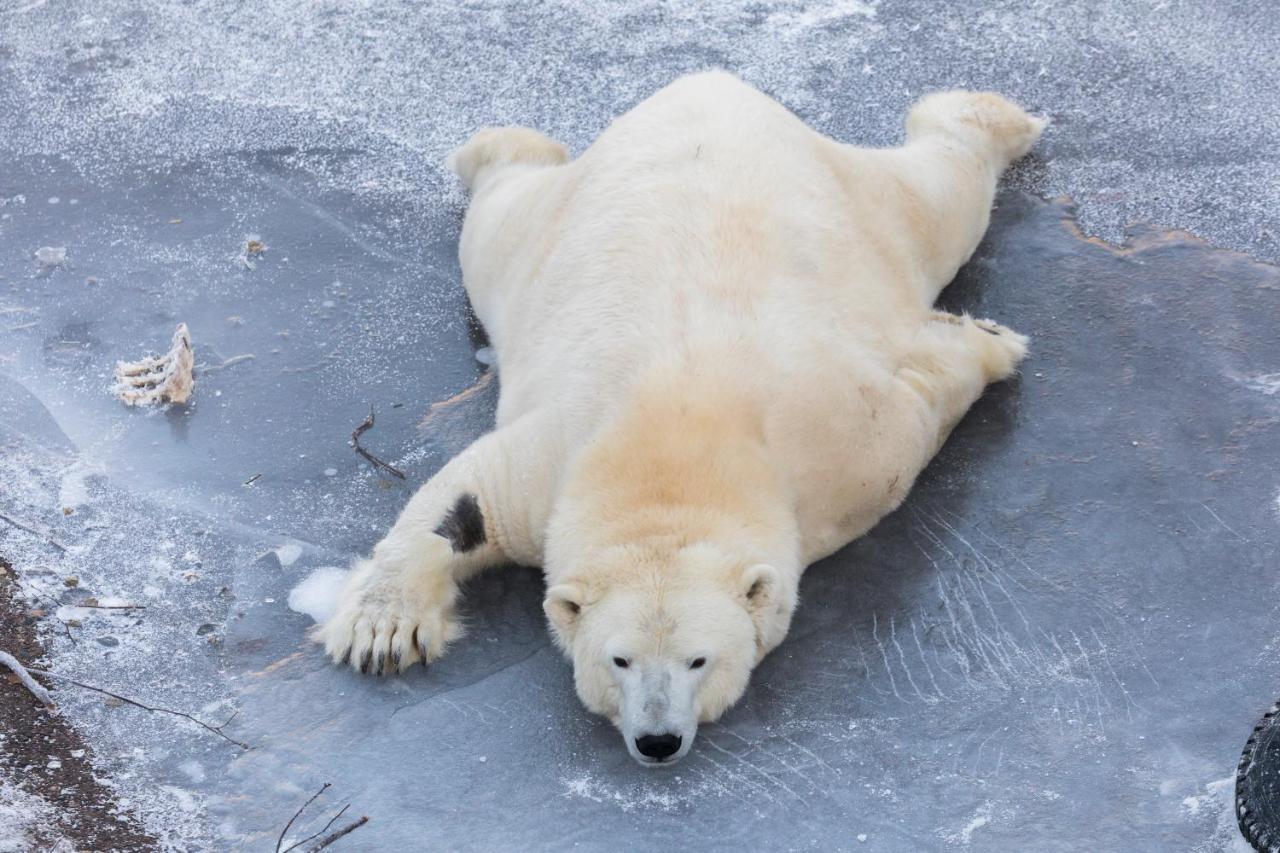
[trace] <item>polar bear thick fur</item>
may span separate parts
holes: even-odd
[[[459,248],[466,289],[496,351],[502,387],[495,428],[454,459],[415,494],[390,532],[351,573],[335,615],[317,631],[331,657],[366,672],[389,673],[438,658],[461,632],[455,611],[459,581],[479,569],[505,563],[543,565],[548,586],[544,607],[556,639],[573,661],[577,692],[589,709],[614,721],[637,761],[666,764],[688,753],[699,722],[716,719],[743,694],[754,666],[785,638],[805,567],[861,535],[902,502],[918,473],[987,384],[1008,377],[1026,353],[1027,339],[994,322],[933,310],[934,299],[980,243],[1001,170],[1032,147],[1044,124],[996,94],[955,91],[929,95],[909,111],[905,146],[881,150],[838,143],[811,130],[782,106],[727,73],[705,73],[679,79],[619,119],[576,161],[560,143],[525,128],[483,129],[450,158],[472,195]]]

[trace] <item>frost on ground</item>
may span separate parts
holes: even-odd
[[[273,550],[282,566],[287,567],[293,565],[303,553],[302,547],[296,543],[288,543]]]
[[[0,511],[27,524],[28,530],[5,526],[0,531],[0,550],[11,566],[10,579],[32,615],[47,657],[43,669],[155,705],[188,712],[220,724],[232,714],[214,657],[221,632],[201,633],[200,626],[224,623],[228,603],[222,578],[212,564],[192,578],[188,556],[231,559],[199,521],[111,490],[101,478],[85,473],[96,468],[75,455],[49,451],[9,436],[0,455]],[[167,846],[187,849],[207,838],[204,806],[208,789],[177,768],[180,761],[199,760],[221,768],[236,755],[236,748],[181,718],[146,711],[60,680],[46,680],[64,720],[94,749],[92,779],[112,792],[122,817],[139,817],[148,832]],[[42,758],[42,770],[55,774],[84,756],[55,752]],[[73,512],[64,513],[61,500],[71,494],[77,501]],[[36,803],[18,810],[18,814],[41,814]],[[0,803],[11,801],[4,791]]]
[[[1198,850],[1209,853],[1252,853],[1252,848],[1240,834],[1234,810],[1236,778],[1233,773],[1225,778],[1212,781],[1204,785],[1203,793],[1183,798],[1181,806],[1187,818],[1202,824],[1208,822],[1212,834]]]
[[[0,778],[0,853],[25,853],[36,849],[53,853],[71,853],[75,847],[53,828],[57,822],[57,811],[41,797],[31,794],[4,778]]]
[[[968,845],[972,843],[975,833],[992,822],[993,804],[987,801],[979,807],[968,821],[957,831],[943,834],[944,840],[951,844]]]
[[[1056,118],[1045,156],[1021,168],[1015,180],[1046,195],[1068,192],[1080,199],[1085,228],[1116,241],[1135,219],[1186,227],[1222,243],[1275,257],[1280,188],[1269,153],[1280,141],[1277,66],[1268,61],[1278,28],[1267,4],[1188,2],[1105,3],[1083,16],[1069,4],[1004,1],[973,10],[968,4],[790,0],[765,3],[558,0],[540,5],[394,2],[332,9],[300,0],[256,3],[250,27],[227,1],[163,9],[140,0],[33,5],[7,15],[3,43],[10,83],[0,90],[0,114],[26,117],[6,129],[5,147],[29,156],[64,156],[86,169],[112,169],[112,159],[188,162],[230,151],[281,151],[281,159],[346,189],[400,197],[408,204],[438,204],[428,189],[449,187],[439,170],[445,154],[478,126],[515,123],[539,127],[580,150],[608,120],[680,73],[714,64],[727,66],[841,137],[880,144],[899,138],[903,105],[926,90],[959,86],[1000,89]],[[358,149],[362,156],[338,160],[314,154]],[[69,77],[87,94],[68,98]]]
[[[649,789],[627,792],[614,784],[597,779],[589,774],[561,780],[565,796],[581,798],[597,803],[612,805],[627,813],[646,808],[655,808],[662,811],[671,811],[690,806],[692,797],[690,793],[673,793],[669,790]]]

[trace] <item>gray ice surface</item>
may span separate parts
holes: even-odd
[[[148,827],[177,849],[269,849],[291,813],[326,780],[333,783],[293,835],[311,834],[344,802],[371,822],[347,839],[349,849],[773,849],[1226,850],[1235,842],[1228,778],[1253,721],[1280,689],[1276,562],[1279,555],[1280,271],[1237,254],[1150,231],[1127,253],[1083,239],[1065,208],[1018,192],[1074,196],[1084,230],[1116,240],[1131,218],[1190,229],[1223,247],[1277,257],[1277,16],[1262,3],[559,3],[555,4],[39,3],[0,7],[0,508],[68,546],[65,555],[29,533],[0,525],[0,546],[34,599],[70,605],[88,595],[148,605],[143,611],[52,610],[42,628],[55,670],[199,714],[255,748],[246,752],[191,725],[62,689],[58,701],[96,751],[98,769]],[[940,86],[993,87],[1056,119],[1040,149],[1012,173],[987,241],[944,300],[1032,335],[1034,353],[1019,381],[993,389],[965,421],[903,508],[863,540],[810,570],[790,639],[759,668],[747,697],[669,774],[634,766],[609,725],[585,714],[543,625],[537,572],[497,569],[469,587],[469,636],[433,669],[379,682],[328,666],[303,636],[310,620],[286,607],[289,590],[319,567],[344,565],[386,530],[413,487],[489,425],[493,386],[418,428],[428,405],[467,388],[480,374],[454,254],[464,198],[440,165],[446,151],[484,123],[529,123],[582,150],[611,118],[682,72],[728,66],[840,140],[892,144],[911,99]],[[200,364],[255,356],[200,376],[192,406],[148,413],[126,409],[108,394],[114,362],[164,349],[178,321],[190,325]],[[345,443],[372,403],[379,419],[364,443],[408,473],[408,484],[374,476]],[[67,249],[58,265],[36,256],[42,247]],[[249,238],[267,244],[261,257],[244,256]]]

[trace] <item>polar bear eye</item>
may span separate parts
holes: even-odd
[[[690,669],[699,669],[703,667],[706,663],[706,657],[699,657],[690,662]]]
[[[629,667],[629,661],[624,658],[620,657],[614,657],[613,660],[614,665],[620,668],[624,669]]]

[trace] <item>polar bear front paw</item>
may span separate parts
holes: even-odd
[[[438,538],[424,561],[415,560],[413,566],[389,565],[375,558],[360,561],[351,573],[341,594],[337,610],[331,618],[316,629],[314,636],[336,664],[348,663],[360,672],[381,675],[402,672],[415,663],[428,663],[440,657],[449,643],[461,635],[461,629],[453,614],[458,588],[447,566],[451,551],[446,539]]]

